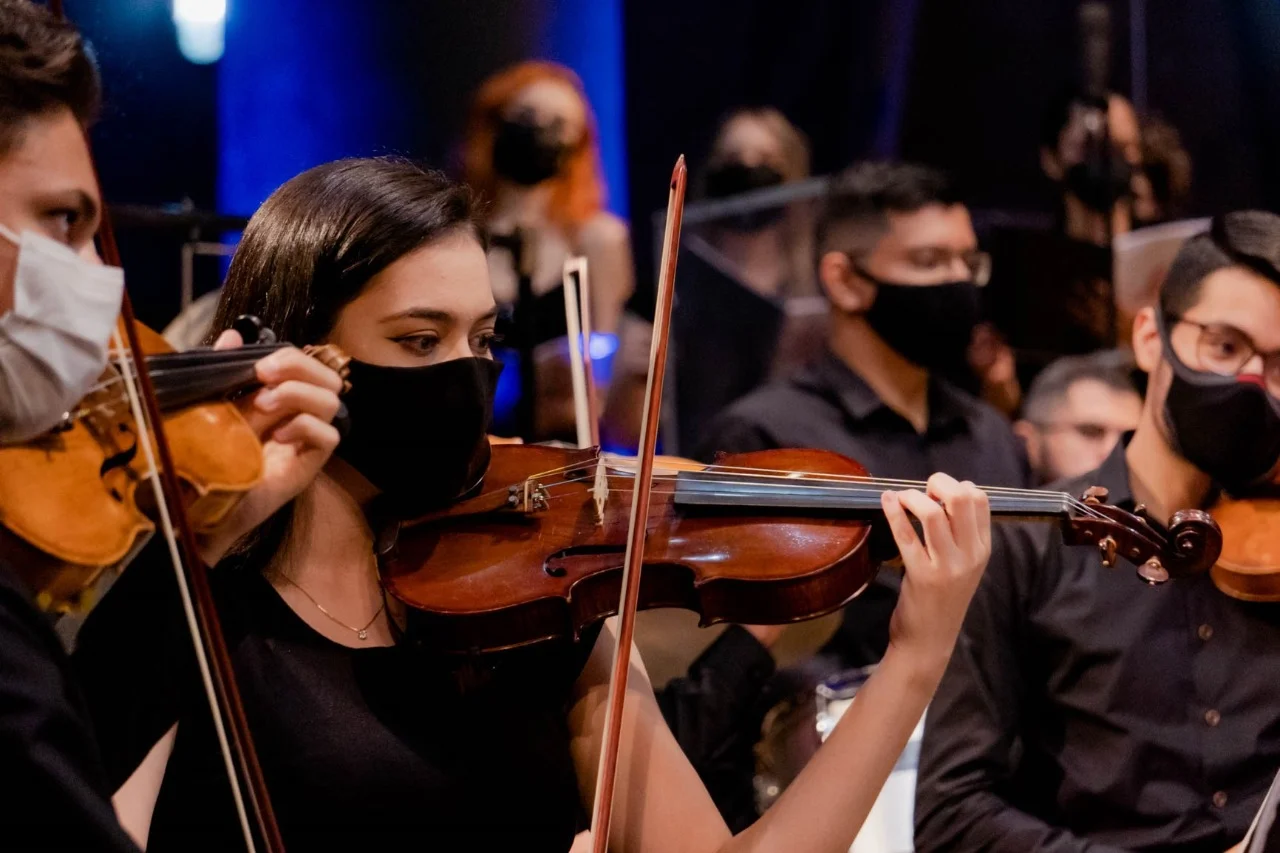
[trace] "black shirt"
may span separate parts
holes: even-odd
[[[874,391],[833,353],[828,352],[812,366],[783,381],[768,386],[739,400],[711,424],[697,457],[710,463],[718,451],[733,453],[787,447],[817,448],[836,452],[860,462],[872,476],[922,481],[940,470],[958,479],[990,486],[1027,487],[1029,474],[1022,448],[1006,420],[996,410],[938,377],[930,377],[928,392],[928,421],[923,434],[881,400]],[[845,620],[828,650],[848,668],[877,662],[887,646],[889,617],[896,602],[896,591],[889,586],[874,585],[847,607]]]
[[[1026,486],[1028,474],[1021,447],[1006,421],[994,409],[940,379],[931,378],[929,388],[929,420],[924,434],[917,433],[910,423],[883,404],[871,388],[829,351],[815,364],[784,381],[767,386],[737,401],[712,424],[698,457],[712,462],[718,450],[731,453],[786,447],[830,449],[859,461],[875,476],[921,480],[940,470],[985,485]],[[816,683],[821,676],[878,661],[887,646],[889,621],[897,599],[896,584],[873,584],[848,606],[841,626],[821,657],[802,673],[783,673],[774,679],[771,655],[748,633],[739,629],[726,635],[702,656],[686,678],[674,679],[658,695],[665,717],[732,830],[742,830],[756,818],[753,751],[766,711],[800,683]]]
[[[562,852],[569,849],[582,817],[566,719],[569,690],[591,645],[545,647],[473,665],[448,664],[407,643],[387,648],[352,649],[323,638],[294,613],[259,571],[221,567],[214,576],[215,590],[248,719],[283,837],[289,851],[348,849],[511,849]],[[87,692],[100,729],[117,745],[111,770],[123,778],[176,719],[180,727],[153,816],[148,851],[230,850],[241,847],[227,780],[186,642],[148,637],[148,615],[177,595],[168,573],[147,573],[153,566],[134,566],[85,624],[75,662],[92,675]],[[153,649],[145,663],[146,647],[162,643],[183,649],[180,655]]]
[[[135,847],[119,825],[110,800],[111,791],[87,710],[66,654],[46,616],[36,609],[28,592],[5,565],[0,565],[0,840],[3,850],[78,851],[136,851]]]
[[[1121,560],[1114,569],[1104,569],[1094,548],[1066,548],[1056,525],[997,525],[991,562],[972,604],[948,670],[928,712],[919,768],[915,836],[919,850],[976,851],[1224,851],[1243,836],[1280,762],[1280,683],[1274,663],[1280,644],[1280,608],[1237,601],[1216,590],[1207,574],[1149,589],[1135,577],[1133,565]],[[1093,484],[1106,487],[1116,505],[1133,508],[1123,445],[1094,473],[1064,486],[1074,494]]]

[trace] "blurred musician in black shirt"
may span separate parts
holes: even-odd
[[[977,318],[980,286],[986,280],[988,259],[979,251],[968,211],[940,173],[913,164],[869,163],[856,166],[835,180],[817,226],[819,278],[831,304],[826,353],[812,366],[740,399],[710,425],[697,456],[710,462],[718,452],[738,452],[783,447],[812,447],[835,451],[860,461],[873,476],[920,480],[935,468],[984,485],[1024,486],[1028,475],[1020,447],[1007,422],[996,411],[943,378],[948,372],[967,369],[967,352]],[[878,587],[853,602],[833,648],[847,667],[874,663],[883,651],[894,593]]]
[[[1064,547],[1060,532],[1033,525],[998,525],[994,532],[992,560],[970,609],[950,666],[928,712],[918,777],[916,840],[918,850],[1110,853],[1121,850],[1220,853],[1242,839],[1280,763],[1280,685],[1274,664],[1280,644],[1280,612],[1273,604],[1239,601],[1220,592],[1206,574],[1144,589],[1123,559],[1112,571],[1102,567],[1096,550]],[[1235,494],[1259,481],[1273,482],[1280,459],[1280,216],[1250,212],[1229,215],[1182,247],[1165,281],[1157,308],[1142,309],[1132,339],[1138,364],[1151,378],[1138,428],[1096,471],[1066,484],[1068,493],[1100,485],[1121,508],[1143,503],[1155,519],[1166,519],[1175,509],[1210,505],[1221,487]]]
[[[1112,273],[1111,238],[1133,228],[1135,189],[1149,187],[1142,171],[1142,143],[1137,115],[1128,100],[1114,93],[1096,102],[1069,88],[1052,100],[1041,122],[1039,159],[1044,173],[1056,190],[1056,227],[1050,230],[1015,227],[996,228],[985,240],[994,261],[992,279],[985,297],[990,318],[1015,349],[1019,378],[1024,387],[1052,360],[1062,355],[1085,353],[1115,345],[1117,319],[1110,286]]]
[[[977,316],[979,285],[987,273],[966,208],[956,199],[942,175],[917,165],[870,162],[853,168],[835,180],[817,225],[819,277],[832,305],[825,353],[816,363],[788,378],[743,397],[713,422],[697,455],[708,462],[719,452],[740,452],[792,446],[827,449],[858,459],[873,476],[921,480],[934,468],[982,484],[1025,487],[1029,475],[1019,443],[1005,419],[989,406],[939,376],[940,371],[966,369],[966,353]],[[709,648],[684,678],[671,682],[659,697],[665,715],[732,827],[750,823],[753,816],[752,750],[771,697],[765,687],[775,669],[765,645],[772,636],[734,627]],[[842,624],[822,656],[828,667],[836,670],[876,663],[884,652],[897,591],[890,575],[849,604]]]

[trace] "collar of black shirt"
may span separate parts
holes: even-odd
[[[837,355],[828,349],[812,366],[797,377],[796,384],[835,400],[850,418],[861,422],[880,412],[888,413],[906,423],[905,419],[890,409],[878,396],[874,390]],[[927,432],[934,433],[963,427],[975,419],[978,402],[963,391],[932,372],[929,377],[928,406],[929,411]]]
[[[1132,510],[1135,504],[1132,491],[1126,456],[1126,448],[1133,435],[1132,431],[1124,434],[1113,450],[1097,469],[1079,477],[1056,484],[1050,484],[1049,490],[1064,491],[1078,498],[1089,488],[1095,486],[1107,489],[1108,493],[1107,502],[1122,509]]]

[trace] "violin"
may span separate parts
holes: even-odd
[[[502,444],[494,449],[478,495],[392,529],[380,544],[384,588],[408,607],[412,627],[432,649],[460,653],[507,649],[556,638],[577,638],[586,628],[617,612],[636,463],[588,450]],[[638,609],[673,607],[695,611],[703,623],[781,624],[810,619],[840,609],[868,585],[882,562],[894,556],[880,512],[881,492],[925,485],[873,478],[855,461],[828,451],[787,449],[723,456],[711,467],[673,460],[655,464]],[[1078,498],[1062,492],[987,488],[993,518],[1042,519],[1057,523],[1067,544],[1097,547],[1109,567],[1121,556],[1138,565],[1139,574],[1150,583],[1207,570],[1222,549],[1222,534],[1208,514],[1195,510],[1176,513],[1166,528],[1105,503],[1105,493],[1095,489]]]
[[[1223,530],[1224,544],[1220,557],[1210,570],[1211,580],[1220,591],[1239,600],[1255,602],[1280,602],[1280,482],[1273,482],[1259,493],[1243,498],[1234,498],[1224,494],[1210,509],[1210,513]]]
[[[106,571],[126,563],[153,533],[158,509],[152,489],[139,488],[147,479],[150,455],[140,451],[143,435],[136,422],[120,366],[110,365],[94,388],[53,430],[26,443],[0,446],[0,545],[17,557],[11,561],[35,593],[39,605],[48,612],[80,612],[92,604],[92,591]],[[281,346],[250,317],[236,323],[243,336],[264,341],[233,349],[174,352],[160,335],[140,324],[134,324],[157,394],[189,518],[196,533],[213,530],[258,483],[263,469],[259,438],[228,397],[258,388],[254,364]],[[345,377],[347,357],[331,345],[306,350]],[[132,358],[114,345],[112,360]]]

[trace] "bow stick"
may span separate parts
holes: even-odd
[[[249,853],[256,853],[255,833],[268,853],[283,853],[284,847],[255,750],[209,582],[207,570],[199,556],[194,533],[181,499],[182,493],[156,393],[138,336],[132,304],[126,289],[122,299],[121,324],[128,349],[118,360],[139,431],[138,440],[151,467],[162,529],[167,540],[216,731],[227,770],[240,824]],[[121,261],[108,210],[104,204],[97,236],[105,264],[120,267]],[[62,0],[51,0],[50,9],[61,20],[66,20]],[[86,131],[85,139],[92,158],[92,148]],[[95,181],[102,187],[95,162]]]
[[[596,393],[590,348],[592,333],[587,259],[581,255],[565,259],[562,278],[570,356],[570,366],[573,392],[577,443],[580,448],[599,446],[599,418],[596,402]]]
[[[658,284],[645,402],[622,580],[617,640],[610,683],[592,819],[593,853],[606,853],[608,846],[624,706],[638,603],[659,419],[666,366],[679,239],[682,219],[687,172],[683,155],[676,162],[671,180]]]

